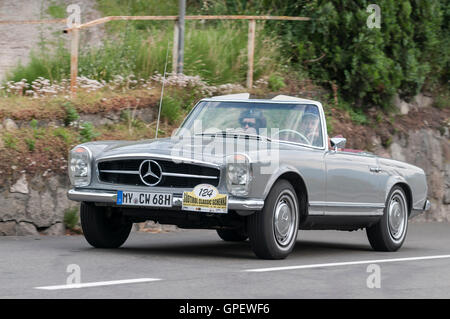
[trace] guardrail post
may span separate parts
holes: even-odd
[[[248,63],[247,80],[246,82],[247,88],[251,89],[253,85],[253,70],[254,58],[255,40],[256,24],[256,20],[249,20],[248,41]]]
[[[71,72],[70,92],[72,98],[76,96],[77,83],[78,67],[78,58],[79,36],[79,30],[80,29],[76,28],[71,31],[71,68],[70,66]]]

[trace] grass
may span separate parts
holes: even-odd
[[[80,117],[77,111],[73,105],[70,101],[68,101],[64,103],[63,106],[66,112],[66,115],[64,119],[64,123],[67,127],[69,125],[80,118]]]
[[[35,139],[29,138],[25,138],[25,142],[27,146],[29,151],[32,152],[35,150],[35,146],[36,142]]]
[[[69,208],[64,211],[64,214],[63,221],[66,228],[71,230],[75,229],[78,224],[79,220],[79,208],[77,207],[72,207],[74,208]]]
[[[352,108],[350,104],[344,102],[342,98],[338,98],[339,102],[337,106],[340,109],[346,111],[349,115],[353,123],[359,125],[366,125],[370,122],[369,121],[367,117],[364,113],[362,109],[356,109]]]
[[[13,135],[9,133],[5,133],[3,136],[3,140],[5,147],[9,148],[10,149],[17,149],[17,142],[18,142],[17,138],[13,136]]]
[[[57,4],[57,2],[56,1],[52,1],[48,7],[46,13],[52,17],[53,18],[58,19],[65,18],[66,16],[66,11],[64,6]]]
[[[86,114],[97,113],[101,110],[106,112],[114,110],[119,110],[128,108],[137,104],[138,99],[140,101],[139,106],[143,107],[154,104],[158,101],[159,87],[151,90],[144,89],[120,91],[103,90],[94,92],[87,92],[79,90],[76,97],[71,100],[66,96],[62,95],[58,95],[54,97],[50,96],[37,99],[33,99],[28,97],[13,95],[5,97],[0,97],[0,120],[6,118],[10,118],[18,120],[37,121],[42,119],[63,120],[67,118],[67,111],[65,105],[75,109],[78,114],[84,113]]]
[[[435,107],[442,110],[446,108],[450,108],[450,89],[447,88],[446,90],[438,90],[438,93],[435,98],[433,105]]]
[[[172,96],[165,96],[163,99],[161,107],[161,116],[169,121],[169,123],[174,124],[179,120],[180,116],[182,113],[181,101],[179,99],[171,97]]]
[[[148,78],[156,72],[163,73],[168,51],[168,70],[172,70],[172,49],[173,33],[172,22],[159,22],[159,27],[148,27],[144,30],[128,26],[117,33],[106,38],[101,48],[93,48],[80,46],[79,65],[79,75],[99,80],[111,81],[116,75],[127,76],[132,74],[139,78]],[[247,24],[239,21],[210,23],[192,22],[186,23],[184,66],[184,73],[190,75],[199,75],[210,84],[237,83],[245,83],[247,68]],[[8,80],[17,81],[25,79],[30,83],[39,77],[43,77],[52,81],[57,81],[70,78],[70,55],[65,45],[65,41],[61,38],[54,49],[49,45],[44,43],[41,48],[32,52],[29,63],[25,65],[19,65],[9,73]],[[256,42],[254,65],[254,79],[264,76],[269,76],[285,63],[280,54],[280,43],[276,36],[264,34],[263,30],[258,30]],[[83,34],[80,44],[84,41]]]
[[[83,143],[91,141],[100,135],[94,128],[93,124],[90,122],[86,122],[81,125],[80,136],[80,141]]]
[[[268,81],[268,85],[271,90],[274,91],[278,91],[286,86],[284,79],[282,76],[275,74],[271,74],[269,77]]]
[[[60,138],[67,144],[72,144],[72,138],[70,132],[66,129],[62,127],[58,127],[60,128],[56,128],[53,132],[53,135],[58,138]]]

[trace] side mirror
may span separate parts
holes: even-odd
[[[346,138],[340,137],[335,137],[330,139],[331,147],[336,151],[340,148],[344,148],[346,144]]]

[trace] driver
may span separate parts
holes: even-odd
[[[257,110],[253,109],[249,109],[242,111],[239,117],[239,122],[244,132],[250,134],[259,134],[259,130],[266,127],[266,120],[262,112],[262,111]]]
[[[319,116],[317,113],[318,112],[316,108],[307,109],[303,115],[301,123],[299,128],[299,132],[305,136],[311,143],[311,145],[317,145],[317,143],[320,143],[320,124],[319,126],[320,121]]]

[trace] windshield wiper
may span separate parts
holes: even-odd
[[[210,133],[198,133],[194,135],[197,136],[212,136],[216,137],[217,136],[228,137],[232,137],[236,138],[240,136],[242,136],[248,139],[252,138],[260,140],[264,139],[268,141],[272,141],[271,138],[262,135],[254,134],[250,134],[243,132],[235,131],[223,130],[218,132]]]

